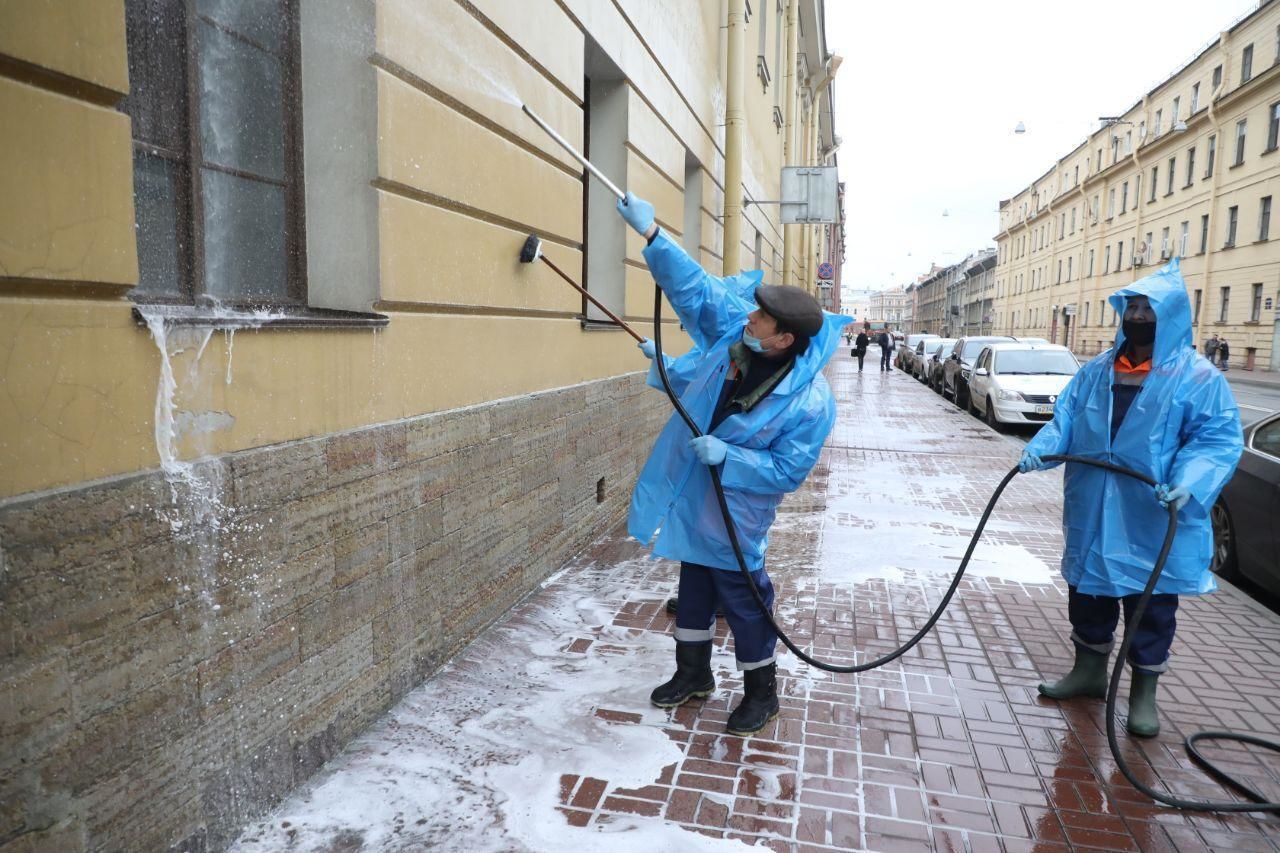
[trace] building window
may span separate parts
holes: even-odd
[[[1216,148],[1216,135],[1212,135],[1208,137],[1207,146],[1206,169],[1202,179],[1208,179],[1212,176],[1215,164]]]
[[[1238,225],[1238,206],[1231,206],[1228,210],[1228,219],[1227,234],[1224,248],[1229,248],[1235,245],[1237,225]]]
[[[1223,71],[1223,65],[1217,65],[1213,70],[1212,74],[1211,93],[1211,97],[1217,97],[1219,88],[1222,81]]]
[[[132,120],[135,205],[138,242],[139,282],[134,294],[141,299],[170,302],[214,301],[242,305],[306,305],[304,255],[298,17],[296,3],[278,0],[257,4],[253,14],[235,12],[225,5],[178,3],[131,0],[125,5],[130,91],[122,106]]]
[[[1209,215],[1206,214],[1201,216],[1201,230],[1199,254],[1204,254],[1207,250],[1209,234]]]
[[[1272,64],[1280,63],[1280,25],[1278,25],[1276,29],[1275,57]]]
[[[1094,273],[1095,250],[1090,248],[1088,256],[1087,277],[1092,277]]]
[[[1073,206],[1071,210],[1071,218],[1070,233],[1074,234],[1076,227],[1077,208]]]
[[[1162,110],[1157,109],[1155,113],[1153,128],[1153,136],[1157,137],[1161,134],[1162,120]]]
[[[1198,109],[1198,104],[1200,84],[1201,83],[1197,82],[1193,85],[1191,92],[1190,109],[1190,114],[1193,116]]]
[[[1063,260],[1059,258],[1057,266],[1057,270],[1055,284],[1061,284],[1063,281]]]
[[[1241,77],[1240,84],[1242,85],[1248,82],[1252,76],[1253,45],[1249,44],[1242,50],[1241,65]]]
[[[1170,228],[1165,226],[1162,230],[1161,247],[1161,259],[1168,258],[1171,252],[1171,248],[1169,239],[1170,235]]]
[[[1091,303],[1086,300],[1083,305],[1083,315],[1081,325],[1087,327],[1088,325]]]
[[[1252,286],[1252,296],[1250,322],[1256,323],[1260,322],[1263,302],[1263,284],[1255,282]]]
[[[1171,157],[1168,162],[1167,179],[1166,195],[1172,194],[1174,187],[1176,164],[1176,157]]]
[[[1116,195],[1116,191],[1114,187],[1109,190],[1107,213],[1107,219],[1110,220],[1114,217],[1115,213]]]
[[[689,255],[696,260],[701,261],[701,239],[703,188],[703,177],[701,165],[693,153],[686,148],[684,173],[683,220],[682,246]],[[775,265],[775,274],[782,275]]]
[[[1123,214],[1127,211],[1127,204],[1128,198],[1129,182],[1125,181],[1122,186],[1121,199],[1121,206],[1120,213]]]
[[[1110,243],[1104,247],[1104,255],[1103,272],[1106,273],[1110,268],[1111,248]]]
[[[1230,287],[1222,287],[1220,290],[1220,309],[1218,323],[1224,323],[1228,321],[1229,309]]]
[[[1151,176],[1149,198],[1149,203],[1154,203],[1156,199],[1158,176],[1158,166],[1152,166]]]
[[[1181,222],[1180,229],[1180,237],[1178,253],[1178,257],[1185,257],[1187,253],[1189,238],[1189,220]]]
[[[1269,224],[1272,200],[1272,196],[1265,196],[1260,200],[1259,223],[1259,232],[1258,241],[1265,241],[1269,239]]]
[[[1187,151],[1187,156],[1186,179],[1184,187],[1189,187],[1193,184],[1196,149],[1194,146]]]
[[[1235,161],[1232,165],[1236,166],[1240,165],[1244,162],[1246,141],[1247,123],[1247,119],[1237,121],[1236,130]]]
[[[1123,268],[1124,252],[1124,247],[1123,240],[1117,242],[1116,247],[1116,264],[1115,271],[1118,272]]]
[[[1066,279],[1069,283],[1072,279],[1073,275],[1073,261],[1074,257],[1072,256],[1067,258],[1067,271],[1066,273],[1067,277]]]
[[[1280,101],[1271,105],[1269,115],[1269,125],[1268,134],[1267,151],[1274,151],[1280,143]]]
[[[1199,325],[1199,320],[1202,303],[1202,289],[1195,289],[1193,296],[1193,325]]]
[[[584,46],[584,129],[586,156],[606,174],[625,186],[628,160],[626,141],[628,122],[628,88],[622,71],[593,39],[586,37]],[[627,232],[613,209],[615,205],[611,192],[598,181],[583,181],[583,194],[585,230],[585,248],[583,253],[584,287],[615,313],[622,314],[625,303],[625,261]],[[607,316],[584,298],[581,308],[589,323],[611,324]],[[686,156],[686,181],[688,177],[689,162]]]
[[[1172,102],[1171,117],[1170,116],[1171,127],[1175,126],[1179,120],[1180,106],[1180,97],[1175,97]]]

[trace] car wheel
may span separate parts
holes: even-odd
[[[1210,513],[1213,537],[1213,549],[1210,570],[1227,581],[1238,577],[1238,569],[1234,533],[1229,512],[1220,499],[1211,509]]]
[[[1003,432],[1004,425],[999,420],[996,414],[996,409],[992,399],[989,395],[986,399],[986,406],[985,421],[992,429],[998,432]]]

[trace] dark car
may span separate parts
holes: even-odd
[[[957,406],[963,409],[968,408],[968,382],[974,361],[987,345],[992,343],[1016,341],[1015,338],[1007,336],[974,336],[957,339],[950,353],[942,363],[942,376],[940,393],[945,397],[950,396]]]
[[[1273,595],[1280,595],[1280,505],[1280,413],[1275,413],[1244,428],[1245,448],[1236,471],[1211,510],[1214,538],[1212,569],[1226,579],[1241,576],[1257,584]]]

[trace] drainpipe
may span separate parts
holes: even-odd
[[[746,24],[745,15],[745,0],[729,0],[727,20],[727,56],[724,194],[724,225],[722,275],[733,275],[740,271],[741,236],[743,200],[742,171],[742,146],[745,118],[744,45]]]
[[[799,30],[798,11],[799,0],[790,0],[787,7],[785,86],[784,94],[785,106],[785,123],[783,137],[783,166],[795,165],[795,126],[797,103],[799,94],[796,76]],[[796,234],[794,225],[783,225],[783,267],[781,284],[792,284]]]
[[[818,150],[820,146],[819,133],[819,90],[816,86],[811,97],[805,158],[808,166],[818,165]],[[804,287],[812,294],[816,294],[816,234],[817,226],[809,224],[804,226],[805,239]]]
[[[1228,154],[1227,140],[1223,137],[1223,119],[1218,109],[1218,97],[1228,89],[1229,59],[1228,44],[1230,33],[1226,31],[1220,34],[1218,48],[1224,71],[1223,79],[1218,89],[1211,91],[1209,96],[1208,119],[1216,140],[1217,150],[1209,189],[1208,222],[1208,244],[1205,248],[1205,257],[1203,269],[1203,295],[1200,322],[1192,326],[1199,339],[1194,342],[1199,349],[1207,331],[1203,326],[1212,325],[1216,322],[1211,320],[1213,307],[1211,300],[1216,289],[1211,281],[1216,253],[1213,245],[1216,233],[1219,189],[1219,177],[1223,171],[1222,161]],[[1276,360],[1273,352],[1272,361]]]

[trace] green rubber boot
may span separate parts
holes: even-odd
[[[1138,737],[1149,738],[1158,735],[1160,727],[1155,696],[1159,677],[1159,673],[1136,669],[1132,671],[1127,729],[1130,734]]]
[[[1041,695],[1058,700],[1080,697],[1099,698],[1105,697],[1108,684],[1107,668],[1109,655],[1101,654],[1076,646],[1075,662],[1071,671],[1064,678],[1052,683],[1042,683],[1038,685],[1038,690]]]

